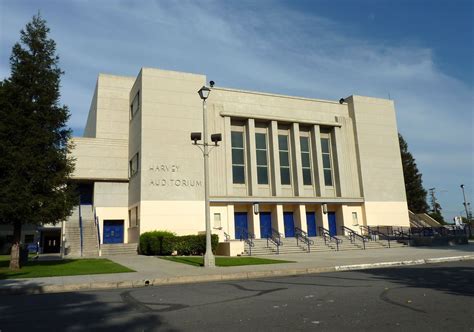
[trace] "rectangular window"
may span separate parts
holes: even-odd
[[[131,177],[132,177],[138,172],[139,166],[139,153],[137,152],[129,162],[130,176]]]
[[[219,213],[214,213],[214,228],[222,229],[220,228],[222,228],[221,223],[221,214]]]
[[[352,224],[353,226],[357,226],[358,224],[358,219],[357,212],[352,212]]]
[[[231,134],[232,158],[232,166],[233,184],[245,184],[245,168],[244,147],[244,143],[243,132],[237,131],[232,131]]]
[[[290,173],[290,165],[289,152],[288,139],[288,135],[278,135],[279,148],[280,168],[280,172],[281,184],[284,185],[289,185],[291,184]]]
[[[329,138],[321,138],[322,159],[323,163],[323,168],[325,185],[328,186],[333,186],[332,171],[331,155],[330,140]]]
[[[132,120],[133,118],[139,110],[140,108],[140,92],[138,91],[133,100],[130,106],[131,118]]]
[[[302,163],[303,181],[304,185],[312,185],[311,167],[310,156],[309,137],[303,136],[301,136],[300,139],[301,157]]]
[[[256,141],[256,149],[257,171],[257,176],[258,184],[268,184],[268,167],[267,152],[266,133],[255,133]]]

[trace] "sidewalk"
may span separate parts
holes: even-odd
[[[468,260],[474,260],[474,243],[452,247],[412,247],[387,249],[355,250],[335,252],[304,253],[300,254],[265,256],[267,258],[295,261],[291,263],[229,267],[219,267],[208,269],[164,260],[150,256],[121,256],[108,258],[137,272],[127,273],[41,278],[0,280],[0,294],[11,294],[20,293],[34,294],[99,289],[110,289],[172,284],[233,280],[305,274],[358,269],[433,263],[445,261]]]

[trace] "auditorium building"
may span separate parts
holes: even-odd
[[[209,134],[222,133],[222,142],[210,151],[210,198],[212,231],[222,240],[239,238],[242,231],[253,233],[256,238],[265,238],[273,229],[288,237],[294,236],[295,226],[311,235],[316,237],[321,226],[338,235],[343,225],[359,232],[360,226],[410,226],[397,132],[396,114],[392,100],[353,95],[335,101],[314,99],[219,87],[217,83],[211,90],[207,103]],[[62,231],[63,239],[68,240],[68,231],[80,216],[83,229],[87,220],[94,220],[100,243],[137,243],[141,233],[156,230],[166,230],[181,234],[197,234],[205,231],[203,154],[190,139],[190,132],[202,132],[203,106],[198,90],[207,83],[207,76],[142,67],[137,77],[130,77],[99,74],[83,136],[73,138],[72,154],[77,161],[73,177],[81,192],[81,209],[73,214]]]

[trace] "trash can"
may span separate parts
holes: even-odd
[[[20,249],[20,266],[21,266],[25,265],[28,261],[29,250],[27,246],[21,246]]]

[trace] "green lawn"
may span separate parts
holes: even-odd
[[[65,276],[80,275],[97,274],[114,273],[135,272],[135,271],[106,259],[69,259],[54,261],[30,261],[18,271],[11,271],[9,268],[9,262],[10,256],[1,255],[0,258],[0,279],[33,278],[42,277]]]
[[[268,264],[289,263],[293,263],[293,261],[278,260],[249,257],[216,257],[216,266],[226,267],[231,266],[255,265]],[[197,266],[203,266],[203,256],[165,256],[160,258],[165,260]]]

